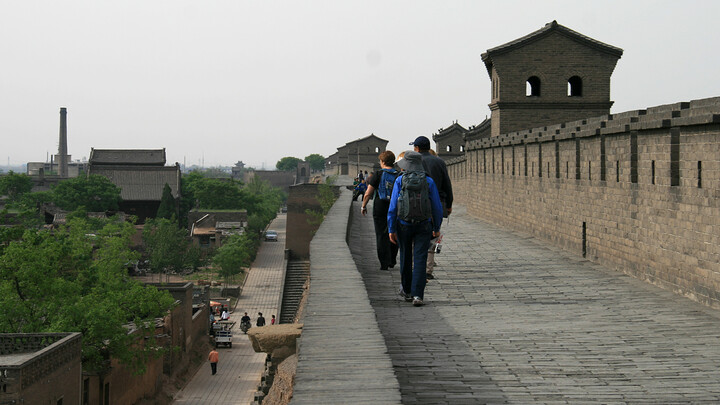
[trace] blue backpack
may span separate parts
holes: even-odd
[[[377,190],[379,198],[383,200],[389,201],[391,198],[394,183],[398,175],[397,171],[393,169],[382,169],[382,173],[380,179],[379,185]]]

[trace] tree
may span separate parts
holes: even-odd
[[[206,178],[202,178],[195,183],[193,187],[193,192],[194,196],[197,201],[199,208],[206,209],[242,209],[241,200],[242,194],[238,183],[232,180],[225,180]]]
[[[68,226],[52,231],[26,230],[20,239],[10,242],[0,256],[0,308],[0,331],[11,333],[77,332],[83,333],[82,361],[84,370],[103,371],[108,367],[112,356],[139,373],[143,372],[148,359],[162,355],[168,349],[155,339],[155,319],[164,316],[175,303],[169,293],[138,283],[127,276],[126,263],[137,258],[137,254],[129,250],[130,237],[135,231],[130,223],[107,220],[98,229],[80,217],[68,220]],[[142,339],[145,343],[136,345],[137,339]]]
[[[284,157],[276,163],[276,168],[281,171],[293,171],[297,169],[298,163],[302,162],[302,160],[298,158],[294,157]]]
[[[114,211],[119,209],[120,197],[121,190],[105,177],[98,175],[89,175],[70,179],[60,182],[53,190],[53,202],[62,209],[68,211],[73,211],[82,205],[88,212],[95,212]]]
[[[186,237],[187,231],[179,226],[174,222],[170,220],[162,218],[158,218],[147,221],[143,230],[143,241],[146,253],[150,262],[150,270],[154,273],[165,273],[182,271],[185,268],[193,265],[189,259],[189,242]]]
[[[252,238],[246,233],[241,235],[233,235],[227,238],[224,243],[217,251],[213,258],[213,264],[219,268],[219,273],[225,280],[226,285],[230,278],[235,275],[240,274],[244,268],[250,266],[255,256],[255,244]]]
[[[157,212],[156,217],[159,218],[172,219],[176,214],[176,203],[175,199],[172,195],[171,187],[165,182],[161,199],[161,202]]]
[[[325,159],[322,155],[318,154],[311,154],[305,157],[305,161],[309,163],[310,164],[310,168],[315,171],[320,171],[324,169],[325,165]]]
[[[8,174],[0,177],[0,195],[6,194],[13,201],[17,199],[20,196],[31,191],[33,184],[31,177],[25,174],[19,174],[9,171]]]

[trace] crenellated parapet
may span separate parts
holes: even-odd
[[[464,156],[447,162],[457,201],[467,204],[469,212],[486,220],[526,232],[584,257],[716,308],[720,308],[720,195],[720,97],[671,104],[614,114],[609,114],[503,134],[469,142]]]

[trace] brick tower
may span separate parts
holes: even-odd
[[[495,136],[514,131],[608,114],[613,103],[610,99],[610,78],[623,50],[582,35],[553,21],[542,28],[521,38],[488,50],[481,55],[492,82],[491,101],[491,135]]]

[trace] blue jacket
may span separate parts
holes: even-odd
[[[439,233],[443,218],[443,212],[442,205],[436,185],[431,177],[427,176],[426,178],[429,186],[429,196],[431,201],[432,217],[427,219],[432,219],[433,231],[434,231]],[[388,231],[390,233],[397,233],[397,221],[401,221],[397,217],[397,205],[398,197],[401,189],[402,173],[396,180],[394,184],[387,217]]]

